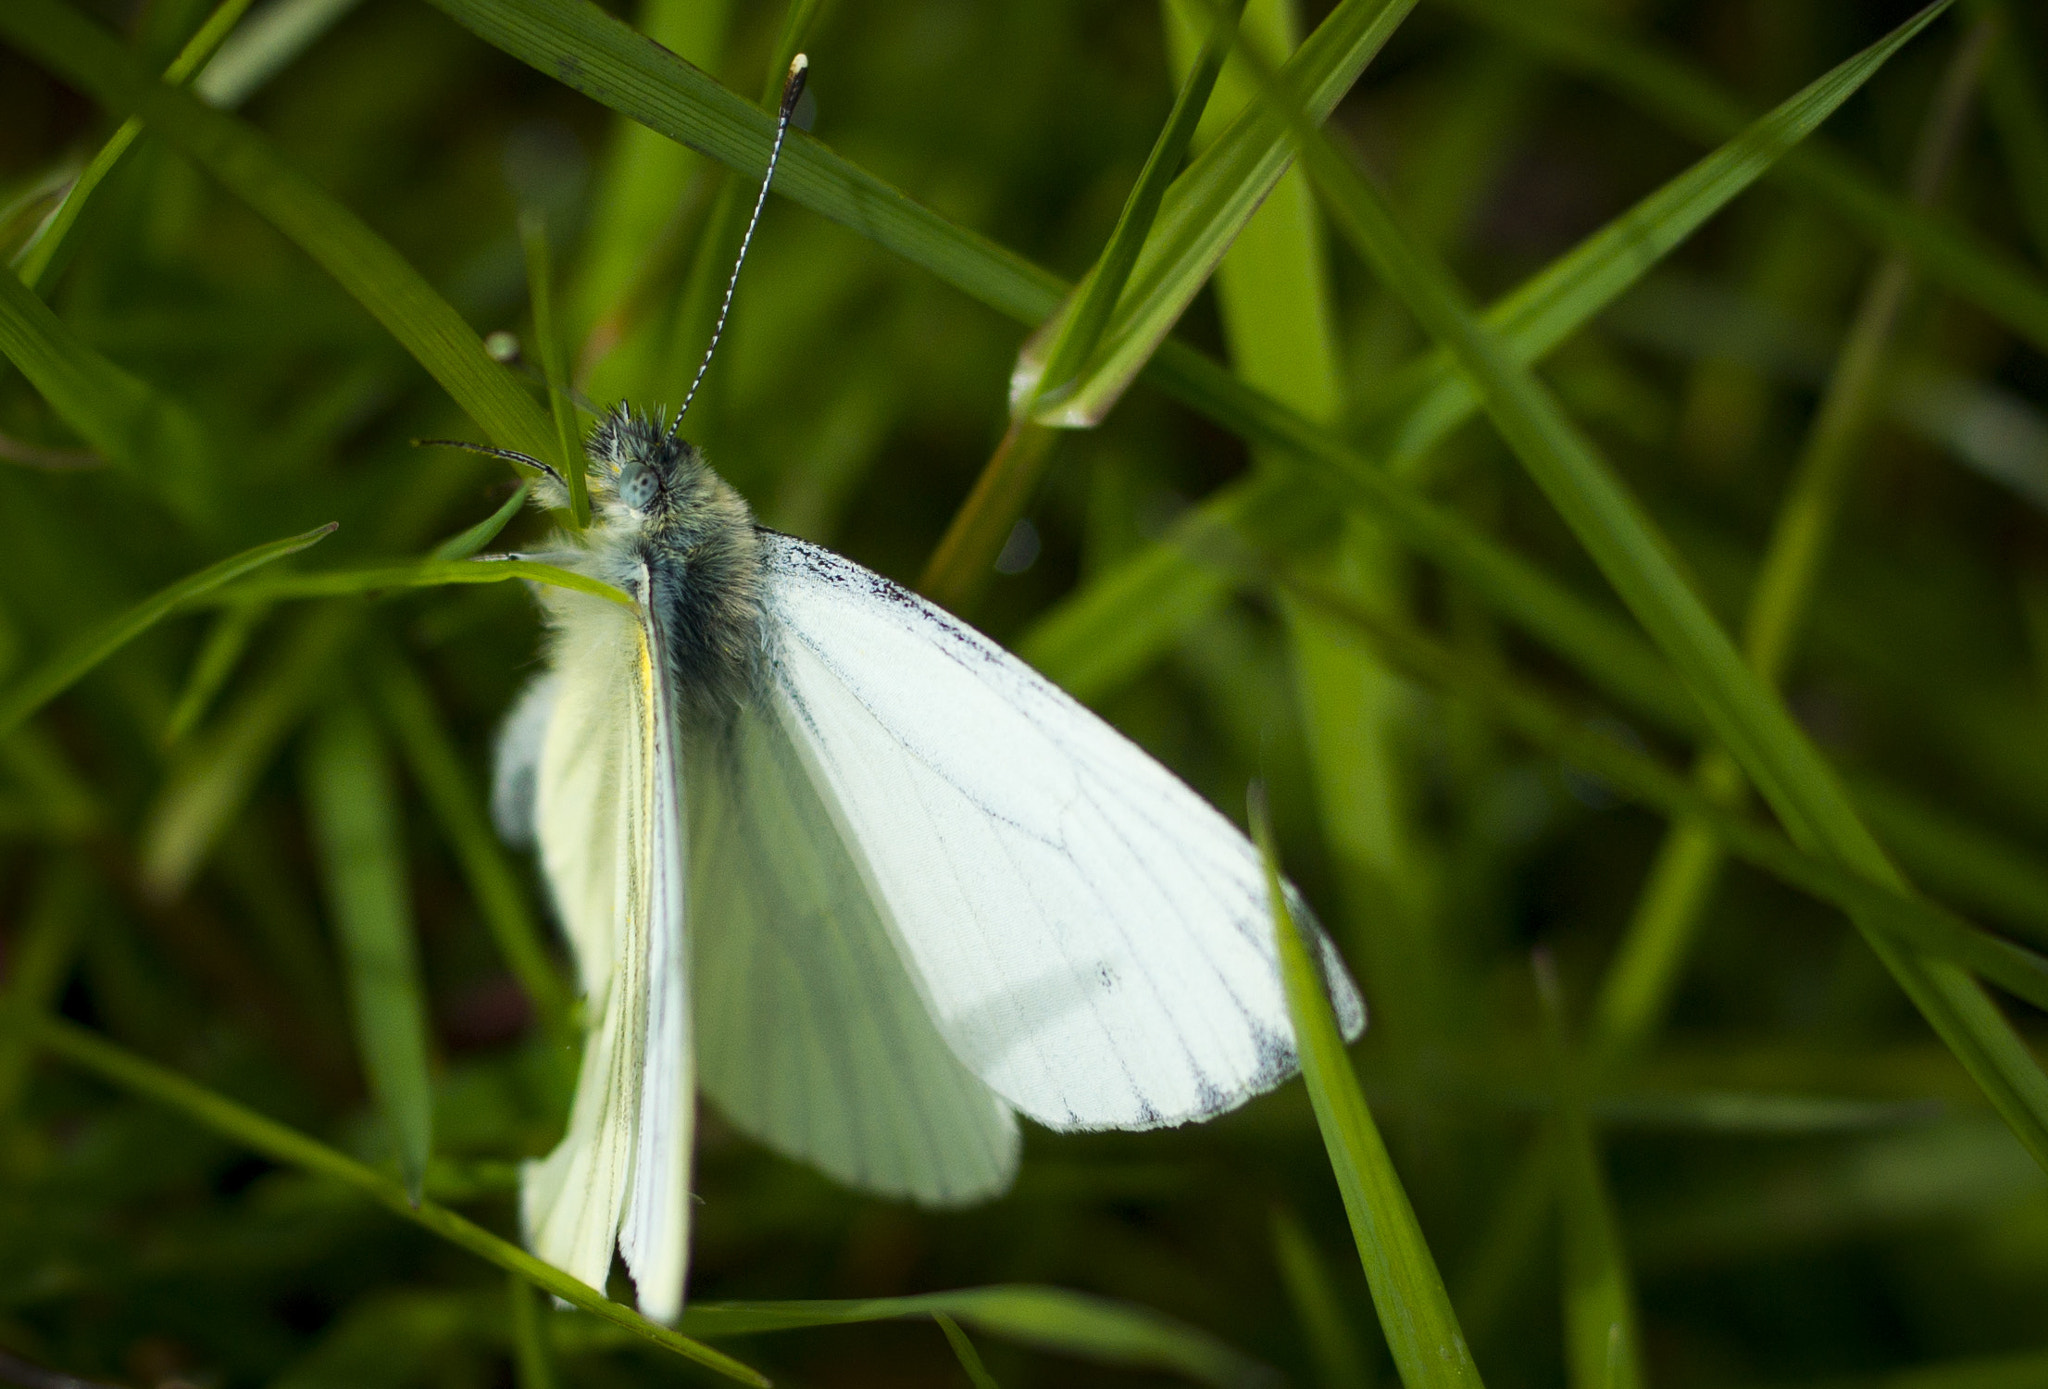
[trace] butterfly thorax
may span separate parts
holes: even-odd
[[[588,474],[595,523],[585,537],[592,567],[604,578],[645,601],[662,630],[662,643],[684,717],[721,724],[757,690],[763,662],[763,545],[746,501],[706,464],[699,449],[667,432],[660,420],[618,405],[603,418],[587,440]]]

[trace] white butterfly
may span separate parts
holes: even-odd
[[[522,1221],[535,1253],[601,1289],[617,1245],[647,1316],[673,1322],[684,1297],[695,1092],[699,1085],[736,1127],[856,1188],[938,1207],[981,1200],[1007,1188],[1019,1162],[1018,1114],[1056,1130],[1159,1128],[1215,1116],[1292,1075],[1296,1063],[1260,857],[1234,825],[1123,736],[985,637],[896,585],[822,548],[756,526],[745,503],[663,422],[618,407],[591,434],[588,465],[595,523],[548,557],[624,589],[633,609],[563,588],[545,590],[551,667],[517,703],[500,740],[494,810],[507,838],[536,842],[586,997],[588,1035],[567,1135],[523,1176]],[[1347,1038],[1365,1025],[1358,992],[1318,929],[1321,965]]]

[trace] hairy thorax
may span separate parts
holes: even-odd
[[[763,580],[764,548],[748,503],[704,462],[701,451],[666,432],[659,418],[638,414],[623,405],[614,408],[593,430],[586,444],[593,524],[579,539],[586,570],[642,600],[660,631],[681,714],[693,723],[719,725],[757,692],[764,662]]]

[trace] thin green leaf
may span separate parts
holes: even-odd
[[[542,931],[492,829],[453,742],[416,670],[395,655],[380,664],[376,690],[387,718],[399,738],[411,770],[457,856],[479,908],[505,962],[521,986],[546,1031],[564,1034],[572,995],[547,950]]]
[[[1619,741],[1522,686],[1454,654],[1398,622],[1332,594],[1293,585],[1290,592],[1353,625],[1394,666],[1406,674],[1478,702],[1519,735],[1602,782],[1614,792],[1654,807],[1675,819],[1695,819],[1730,852],[1800,890],[1839,907],[1895,939],[1969,967],[2018,996],[2048,1008],[2048,958],[1973,927],[1937,905],[1913,895],[1898,882],[1882,883],[1826,860],[1708,797],[1692,780]]]
[[[555,1389],[558,1382],[554,1369],[553,1354],[545,1332],[543,1306],[532,1285],[515,1272],[507,1280],[507,1295],[517,1389]]]
[[[1558,1149],[1559,1208],[1562,1222],[1561,1256],[1567,1362],[1575,1389],[1638,1389],[1645,1383],[1633,1281],[1594,1131],[1589,1121],[1582,1087],[1585,1067],[1565,1035],[1561,993],[1550,958],[1540,953],[1536,959],[1537,986],[1552,1070]]]
[[[1325,1389],[1365,1389],[1370,1382],[1365,1356],[1353,1330],[1349,1311],[1342,1303],[1330,1271],[1313,1239],[1289,1210],[1276,1207],[1271,1222],[1275,1259]]]
[[[47,859],[9,945],[4,991],[0,989],[0,1008],[26,1019],[44,1016],[57,1004],[71,971],[83,933],[92,882],[87,862],[75,853],[63,853]],[[0,1036],[0,1133],[10,1127],[26,1083],[32,1055],[28,1040],[17,1032]]]
[[[1038,412],[1035,418],[1064,427],[1091,427],[1105,416],[1151,358],[1292,161],[1283,126],[1254,102],[1171,184],[1102,339],[1056,407]],[[1413,0],[1343,0],[1288,61],[1282,78],[1316,120],[1324,119],[1413,8]],[[1019,358],[1019,380],[1012,380],[1013,400],[1035,389],[1035,363],[1029,352]]]
[[[1862,822],[1834,774],[1779,700],[1758,678],[1679,572],[1668,545],[1550,393],[1473,313],[1447,270],[1405,233],[1381,192],[1304,120],[1296,121],[1305,161],[1346,234],[1479,387],[1487,411],[1507,443],[1692,690],[1714,729],[1798,841],[1887,889],[1901,886],[1897,872]],[[2048,1165],[2048,1080],[2012,1027],[1961,967],[1906,952],[1865,914],[1855,914],[1873,948],[2038,1160]]]
[[[1879,244],[1898,248],[1923,272],[2041,348],[2048,348],[2048,284],[2037,274],[1950,219],[1913,207],[1840,153],[1817,145],[1796,151],[1777,167],[1780,180],[1819,200]],[[1682,62],[1607,31],[1564,6],[1505,3],[1500,0],[1454,0],[1460,10],[1552,62],[1588,74],[1684,132],[1707,141],[1725,139],[1749,120],[1742,103]]]
[[[371,594],[389,590],[441,586],[497,583],[517,579],[555,586],[629,606],[633,600],[613,585],[558,566],[530,560],[503,559],[433,560],[405,565],[376,566],[292,575],[238,586],[217,596],[216,601],[227,603],[264,602]]]
[[[997,557],[1042,479],[1059,440],[1059,431],[1026,418],[1014,418],[929,559],[916,587],[923,595],[954,612],[966,612],[985,587]]]
[[[1518,361],[1534,362],[1566,340],[1816,128],[1875,73],[1925,19],[1912,20],[1822,76],[1491,306],[1485,320],[1504,335]],[[1220,525],[1260,537],[1275,555],[1295,549],[1327,521],[1323,507],[1303,504],[1296,476],[1276,473],[1221,491],[1165,539],[1104,576],[1041,619],[1019,646],[1033,663],[1083,698],[1099,697],[1150,663],[1225,591],[1201,561],[1200,532]],[[1251,438],[1356,471],[1379,467],[1406,474],[1479,407],[1476,392],[1440,349],[1391,374],[1378,395],[1389,401],[1413,401],[1382,431],[1389,442],[1383,464],[1309,436],[1298,424],[1242,408],[1219,409],[1234,383],[1219,382],[1207,363],[1168,344],[1155,365],[1154,378],[1195,407]],[[1594,677],[1612,692],[1645,690],[1639,660],[1621,654],[1629,638],[1546,579],[1551,599],[1540,606],[1581,610],[1564,624],[1529,630],[1553,643],[1560,637],[1587,644],[1559,648],[1590,673],[1609,671],[1620,679]],[[1482,582],[1473,586],[1503,614],[1526,625],[1513,593]],[[1412,530],[1396,524],[1395,535],[1416,548]],[[1424,548],[1454,573],[1462,566]]]
[[[338,527],[334,522],[302,534],[249,549],[179,581],[82,636],[23,677],[0,697],[0,740],[12,733],[32,714],[140,634],[177,609],[206,596],[245,573],[305,549],[332,533]]]
[[[555,430],[557,447],[554,460],[568,487],[571,525],[580,531],[590,523],[586,470],[571,387],[567,374],[561,330],[554,312],[553,267],[545,221],[538,212],[528,211],[519,219],[532,313]]]
[[[22,282],[33,291],[43,286],[91,196],[124,161],[142,131],[142,123],[131,116],[121,124],[74,181],[59,205],[17,256],[17,269]],[[254,0],[222,0],[166,68],[162,80],[173,85],[185,85],[221,47]]]
[[[455,1213],[430,1202],[413,1202],[402,1184],[329,1147],[72,1024],[53,1018],[30,1022],[15,1015],[0,1015],[0,1027],[20,1030],[44,1048],[126,1090],[180,1112],[204,1126],[276,1161],[336,1181],[365,1195],[397,1215],[527,1281],[543,1291],[628,1332],[640,1340],[663,1347],[734,1380],[768,1389],[768,1379],[731,1357],[653,1322]]]
[[[496,538],[525,505],[531,490],[531,484],[522,482],[513,492],[490,516],[435,546],[428,557],[438,562],[456,562],[470,559]]]
[[[987,1369],[971,1341],[953,1318],[943,1313],[935,1313],[933,1318],[945,1336],[973,1389],[998,1389],[997,1383]]]
[[[1290,912],[1263,800],[1256,787],[1251,802],[1252,829],[1264,861],[1280,964],[1303,1077],[1343,1200],[1389,1350],[1406,1389],[1427,1389],[1431,1386],[1477,1386],[1482,1384],[1433,1258],[1359,1086],[1316,963]]]
[[[316,260],[416,358],[497,446],[543,457],[551,450],[553,433],[546,419],[503,367],[489,357],[479,336],[413,268],[363,222],[281,158],[261,135],[234,118],[212,109],[185,91],[163,85],[105,30],[58,0],[11,0],[0,8],[0,31],[26,52],[110,107],[140,117],[157,135],[202,166]]]
[[[235,110],[360,4],[362,0],[273,0],[230,34],[213,59],[201,71],[192,88],[206,103],[222,109]]]
[[[213,488],[218,465],[204,431],[186,409],[88,346],[10,271],[0,274],[0,351],[39,392],[66,426],[132,479],[156,493],[184,520],[204,529],[214,514]]]
[[[942,1313],[984,1333],[1038,1348],[1126,1368],[1164,1372],[1221,1388],[1270,1384],[1273,1371],[1195,1328],[1151,1310],[1063,1289],[1009,1284],[906,1297],[861,1300],[691,1304],[685,1311],[682,1326],[695,1335],[714,1337],[929,1316]]]
[[[1998,32],[1985,74],[1985,106],[2003,147],[2009,172],[2008,183],[2032,239],[2037,260],[2048,261],[2048,102],[2044,97],[2038,54],[2028,50],[2026,30],[2019,28],[2012,7],[2001,0],[1969,0],[1971,12],[1996,24]]]
[[[1205,44],[1185,75],[1169,114],[1131,190],[1102,253],[1056,314],[1025,343],[1012,378],[1011,412],[1049,425],[1048,410],[1073,393],[1076,377],[1101,340],[1159,212],[1164,197],[1185,156],[1228,55],[1246,0],[1224,0],[1216,6]]]
[[[171,900],[181,896],[223,830],[246,802],[250,791],[288,735],[329,690],[342,658],[359,636],[364,622],[359,604],[345,604],[318,611],[292,629],[283,646],[214,724],[185,745],[143,823],[138,853],[144,890],[155,899]]]
[[[164,730],[163,741],[167,748],[182,742],[204,717],[246,651],[249,641],[268,610],[263,604],[243,604],[230,607],[216,618],[192,665],[191,671]]]
[[[372,721],[352,697],[331,706],[315,727],[305,764],[306,793],[314,839],[349,987],[359,1053],[374,1096],[388,1126],[408,1196],[418,1204],[432,1147],[432,1084],[428,1070],[428,1027],[418,961],[400,809],[385,747]]]

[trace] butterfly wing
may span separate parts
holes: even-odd
[[[690,817],[700,1076],[706,1093],[738,1127],[780,1151],[807,1160],[850,1186],[933,1205],[954,1205],[984,1198],[1005,1189],[1015,1173],[1020,1139],[1010,1108],[962,1065],[934,1024],[828,803],[822,798],[803,743],[783,724],[783,706],[773,702],[744,709],[731,728],[691,744]]]
[[[514,713],[506,735],[542,728],[533,756],[533,828],[585,996],[588,1032],[568,1133],[548,1157],[527,1167],[522,1186],[522,1218],[529,1244],[542,1257],[602,1289],[615,1243],[627,1259],[644,1313],[671,1322],[680,1311],[686,1255],[694,1086],[689,1022],[680,749],[658,625],[601,600],[558,592],[549,596],[557,635],[555,674]],[[518,747],[501,750],[501,773],[522,763]]]
[[[849,845],[937,1027],[966,1066],[1016,1109],[1055,1129],[1142,1128],[1181,1123],[1219,1113],[1288,1077],[1296,1066],[1262,867],[1254,848],[1234,826],[1144,752],[993,642],[895,585],[819,547],[778,536],[769,538],[768,608],[775,639],[771,699]],[[1346,1036],[1362,1030],[1365,1010],[1339,959],[1317,927],[1321,963]]]

